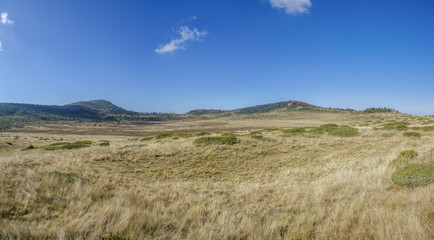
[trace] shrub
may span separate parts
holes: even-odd
[[[239,142],[237,138],[233,136],[229,136],[223,137],[225,136],[222,136],[218,137],[202,137],[195,140],[194,143],[197,145],[201,145],[220,144],[231,144],[229,145],[235,144]]]
[[[311,128],[309,132],[309,133],[314,134],[320,135],[325,133],[325,129],[320,127],[313,127],[315,128]]]
[[[404,136],[406,137],[419,138],[421,137],[421,134],[417,132],[404,132],[403,135]]]
[[[434,126],[425,126],[420,128],[422,129],[420,130],[427,131],[434,131]]]
[[[382,108],[368,108],[363,111],[363,112],[368,113],[379,113],[392,112],[396,110],[393,109],[384,107]]]
[[[52,150],[69,149],[77,149],[81,148],[88,147],[92,144],[92,141],[78,141],[72,143],[64,142],[52,144],[48,146],[44,147],[44,150]]]
[[[260,130],[257,130],[249,132],[249,135],[261,135],[262,133],[262,131]]]
[[[251,135],[251,138],[258,140],[267,141],[271,141],[271,139],[266,137],[264,137],[261,135]]]
[[[385,137],[391,137],[395,136],[395,133],[387,132],[385,133],[383,133],[382,136]]]
[[[111,144],[108,142],[103,142],[99,143],[99,146],[108,146]]]
[[[383,125],[383,130],[393,130],[404,131],[409,129],[408,124],[407,122],[397,122],[395,123],[390,123]]]
[[[154,138],[158,139],[162,139],[174,137],[175,134],[173,133],[163,133],[159,134]]]
[[[153,139],[153,137],[144,137],[139,140],[141,141],[147,141]]]
[[[289,129],[283,130],[284,134],[284,136],[289,136],[304,135],[302,134],[306,133],[306,129],[302,128],[292,128],[294,129]]]
[[[201,136],[210,135],[210,133],[206,132],[200,132],[195,134],[197,135],[195,136]]]
[[[331,124],[325,124],[320,126],[319,128],[323,129],[323,130],[328,132],[329,131],[335,129],[337,129],[339,126],[337,124],[333,124],[333,123]]]
[[[27,146],[26,148],[22,149],[23,151],[35,149],[36,148],[32,145]]]
[[[395,159],[392,161],[392,165],[396,167],[402,167],[408,164],[409,160],[413,159],[418,156],[418,152],[414,150],[407,150],[400,152],[397,159]]]
[[[348,126],[341,126],[341,127],[334,129],[329,130],[328,132],[330,135],[343,137],[347,137],[358,136],[359,134],[358,130],[359,129]]]
[[[178,133],[174,135],[176,136],[174,137],[191,138],[196,136],[196,134],[194,133]]]
[[[224,132],[226,133],[222,133],[221,136],[234,136],[236,135],[232,132]]]
[[[399,153],[398,158],[403,158],[412,159],[418,156],[418,152],[412,149],[413,150],[408,150],[402,151]]]
[[[406,166],[395,171],[392,175],[392,180],[395,184],[402,185],[407,185],[411,186],[424,185],[431,183],[434,179],[434,163],[427,163],[423,164],[409,164]]]

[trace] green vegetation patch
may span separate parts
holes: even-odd
[[[58,171],[53,171],[55,172],[50,172],[49,175],[52,176],[56,177],[60,179],[69,183],[72,183],[82,179],[78,174],[74,173],[65,173]]]
[[[225,137],[230,136],[235,136],[235,133],[231,132],[224,132],[226,133],[222,133],[221,136],[227,136]]]
[[[392,161],[392,165],[393,165],[396,167],[402,167],[408,164],[410,162],[408,161],[415,158],[418,156],[418,152],[414,150],[407,150],[400,152],[397,159],[395,159]]]
[[[418,152],[412,149],[413,150],[407,150],[400,152],[400,155],[399,153],[398,158],[405,158],[412,159],[418,156]]]
[[[48,146],[44,147],[44,150],[52,150],[71,149],[77,149],[81,148],[88,147],[92,144],[92,141],[76,141],[78,142],[69,143],[67,142],[55,143]]]
[[[395,171],[392,175],[392,180],[395,184],[400,185],[407,185],[411,186],[426,185],[434,181],[434,163],[416,164],[413,163],[406,166]]]
[[[309,131],[310,134],[320,135],[325,134],[326,130],[324,128],[318,127],[313,127],[315,128],[311,128]]]
[[[139,140],[141,141],[147,141],[153,139],[153,137],[144,137]]]
[[[28,147],[21,149],[24,151],[29,150],[36,149],[36,147],[32,145],[31,145],[27,146]]]
[[[330,135],[344,137],[349,137],[358,136],[359,134],[358,130],[359,129],[348,126],[342,126],[340,127],[335,129],[331,129],[328,131],[327,131]]]
[[[99,146],[110,146],[110,143],[108,142],[103,142],[99,143]]]
[[[424,126],[422,127],[413,127],[410,129],[415,130],[421,130],[426,132],[433,131],[434,131],[434,126]]]
[[[258,140],[265,141],[271,141],[271,139],[263,136],[261,135],[251,135],[251,138]]]
[[[417,138],[421,138],[422,135],[420,133],[416,132],[405,132],[404,131],[403,136],[408,137]]]
[[[190,138],[194,137],[199,136],[209,135],[209,133],[201,132],[199,133],[162,133],[155,136],[155,139],[159,140],[164,139],[170,138],[174,139],[185,138]]]
[[[396,110],[389,108],[384,107],[382,108],[368,108],[363,111],[365,113],[383,113],[392,112],[396,111]]]
[[[331,130],[339,128],[340,127],[336,124],[333,123],[329,124],[325,124],[320,126],[319,128],[322,129],[327,132]]]
[[[194,143],[197,145],[203,145],[220,144],[230,144],[230,145],[238,143],[240,141],[234,136],[220,136],[216,137],[202,137],[195,140]]]
[[[410,124],[407,122],[393,122],[395,123],[390,123],[383,125],[383,130],[392,130],[405,131],[409,129],[408,125]]]
[[[191,138],[197,136],[196,133],[178,133],[174,135],[177,137],[184,138]]]
[[[173,133],[160,133],[162,134],[157,134],[159,135],[155,136],[155,139],[159,139],[158,140],[162,139],[171,138],[175,136],[175,134]]]
[[[307,132],[305,128],[294,128],[290,129],[287,129],[283,130],[284,136],[292,136],[303,135]]]

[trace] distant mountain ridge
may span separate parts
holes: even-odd
[[[213,118],[238,115],[242,116],[258,114],[265,114],[276,111],[308,111],[319,112],[356,111],[351,109],[333,109],[321,107],[299,101],[285,101],[231,110],[197,109],[184,114],[164,113],[142,113],[126,110],[113,104],[109,101],[100,99],[99,100],[81,101],[62,106],[52,105],[21,104],[17,103],[0,103],[0,122],[13,122],[17,123],[37,121],[113,121],[117,122],[124,121],[159,121],[203,118]],[[386,112],[396,111],[388,108],[370,108],[364,111],[365,113]]]

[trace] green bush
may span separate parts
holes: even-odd
[[[325,134],[325,132],[326,132],[324,128],[318,127],[313,127],[315,128],[311,128],[309,132],[309,133],[318,135]]]
[[[408,150],[402,151],[399,153],[398,158],[403,158],[412,159],[418,156],[418,152],[412,149],[413,150]]]
[[[384,133],[380,136],[387,137],[391,137],[395,136],[395,133],[391,132],[388,132]]]
[[[222,133],[221,136],[234,136],[236,135],[232,132],[224,132],[226,133]]]
[[[195,136],[201,136],[210,135],[210,133],[206,132],[200,132],[195,134],[197,135]]]
[[[337,129],[339,126],[336,124],[330,123],[332,124],[325,124],[320,126],[319,128],[325,130],[323,131],[327,131],[327,132],[334,129]]]
[[[422,129],[420,130],[427,131],[434,131],[434,126],[425,126],[420,128]]]
[[[405,132],[404,131],[403,136],[408,137],[417,138],[421,138],[422,135],[420,133],[416,132]]]
[[[141,141],[147,141],[153,139],[153,137],[144,137],[139,140]]]
[[[99,146],[108,146],[111,144],[108,142],[103,142],[99,143]]]
[[[392,180],[395,184],[402,185],[416,186],[419,185],[426,185],[434,181],[434,163],[426,163],[424,164],[409,164],[406,166],[395,171],[392,175]]]
[[[261,135],[262,133],[262,131],[260,130],[257,130],[249,132],[249,135]]]
[[[302,135],[306,133],[306,129],[302,128],[294,128],[292,129],[287,129],[283,130],[284,136],[291,136]]]
[[[379,113],[392,112],[396,111],[396,110],[389,108],[384,107],[382,108],[368,108],[363,111],[363,112],[368,113]]]
[[[235,144],[239,142],[237,138],[233,136],[229,136],[223,137],[225,136],[222,136],[218,137],[202,137],[195,140],[194,143],[197,145],[201,145],[220,144],[231,144],[229,145]]]
[[[331,129],[328,131],[327,131],[330,135],[343,137],[347,137],[358,136],[359,134],[358,130],[359,129],[348,126],[342,126],[340,127],[335,129]]]
[[[27,146],[26,148],[22,149],[23,151],[35,149],[36,148],[32,145]]]
[[[195,133],[178,133],[174,135],[176,136],[175,137],[187,138],[191,138],[197,136]]]
[[[383,130],[392,130],[405,131],[409,129],[408,124],[407,122],[396,122],[394,123],[390,123],[383,125]]]
[[[392,165],[396,167],[402,167],[408,164],[409,162],[409,160],[413,159],[418,156],[418,152],[414,150],[406,150],[401,152],[400,153],[397,159],[395,159],[392,161]]]
[[[162,139],[174,137],[176,135],[173,133],[163,133],[159,134],[154,138],[158,139]]]
[[[92,144],[92,141],[78,141],[72,143],[64,142],[52,144],[48,146],[44,147],[44,150],[52,150],[69,149],[77,149],[81,148],[88,147]]]

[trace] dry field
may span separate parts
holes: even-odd
[[[420,133],[422,137],[407,137],[402,134],[406,131],[377,129],[390,122],[407,121],[410,127],[434,126],[434,118],[397,115],[372,115],[333,115],[275,120],[257,119],[235,119],[188,121],[149,125],[131,124],[121,126],[105,124],[36,124],[9,132],[0,133],[0,239],[434,239],[434,184],[414,187],[396,185],[390,178],[396,168],[392,163],[401,151],[413,149],[420,154],[410,161],[421,163],[434,162],[434,132],[419,129],[407,130]],[[348,137],[323,133],[315,133],[309,128],[300,132],[283,131],[295,127],[315,127],[326,123],[348,124],[358,129],[359,135]],[[196,145],[194,141],[202,137],[218,136],[227,131],[226,135],[235,135],[238,142],[234,144]],[[52,144],[85,140],[92,141],[89,146],[77,149],[43,149]],[[145,138],[163,132],[209,132],[211,135],[183,134]]]

